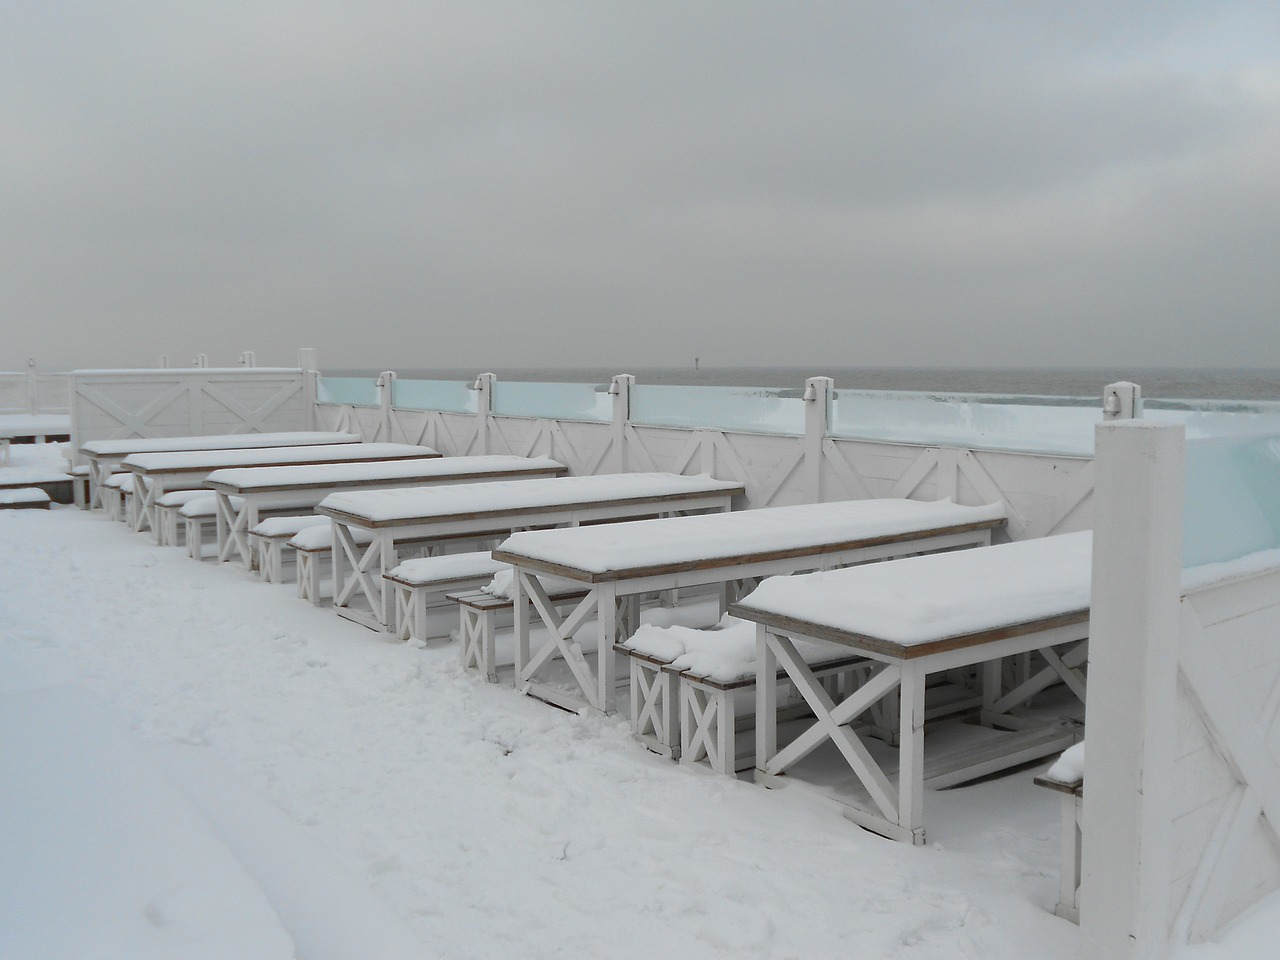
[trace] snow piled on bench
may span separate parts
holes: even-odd
[[[719,683],[730,683],[755,676],[757,659],[756,624],[726,614],[713,628],[697,629],[680,626],[642,626],[622,645],[655,660],[666,661],[671,669]],[[797,651],[807,664],[813,665],[850,655],[847,648],[824,642],[801,640],[795,643]]]

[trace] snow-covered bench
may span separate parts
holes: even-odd
[[[332,522],[304,528],[287,542],[287,546],[295,552],[296,560],[297,596],[316,606],[322,605],[325,599],[332,594],[325,591],[326,579],[332,561],[333,539]]]
[[[1055,909],[1057,916],[1079,923],[1079,893],[1081,870],[1082,814],[1085,742],[1081,741],[1065,751],[1046,773],[1034,778],[1034,783],[1059,793],[1061,798],[1060,873],[1059,899]]]
[[[489,682],[497,682],[496,639],[500,615],[510,615],[514,608],[513,588],[513,573],[507,564],[498,564],[502,569],[494,575],[487,585],[479,591],[449,594],[448,598],[458,604],[461,647],[461,661],[464,669],[478,670]],[[544,576],[540,581],[552,607],[583,598],[587,592],[582,585]]]
[[[285,572],[289,559],[296,560],[296,552],[289,542],[305,529],[320,526],[327,526],[331,523],[327,518],[314,515],[286,516],[269,517],[260,521],[248,533],[255,566],[260,578],[267,582],[277,583],[285,582]]]
[[[72,479],[72,503],[82,509],[88,509],[88,463],[82,463],[77,467],[70,467],[66,474]]]
[[[757,683],[755,625],[726,615],[714,628],[700,630],[677,626],[644,626],[614,648],[630,658],[631,726],[636,737],[657,753],[687,762],[706,760],[717,773],[728,774],[750,767],[754,759],[754,742],[738,745],[737,734],[753,727],[750,699]],[[808,668],[834,694],[850,691],[867,678],[874,664],[838,645],[810,641],[797,647]],[[786,673],[779,671],[777,679],[785,682]]]
[[[0,509],[14,510],[19,509],[50,509],[51,499],[46,491],[36,487],[17,487],[0,489]]]
[[[124,472],[113,474],[103,484],[102,497],[103,504],[109,519],[120,522],[130,522],[135,484],[140,483],[133,473]]]
[[[391,585],[395,595],[394,637],[398,640],[423,642],[434,634],[428,620],[428,611],[450,595],[481,586],[507,566],[493,559],[489,550],[464,553],[411,559],[401,563],[383,576]]]
[[[185,522],[180,512],[182,507],[194,499],[209,496],[209,491],[199,489],[169,491],[156,501],[158,544],[178,546],[185,542]]]
[[[189,556],[199,562],[207,555],[212,555],[205,547],[212,545],[216,551],[216,541],[213,534],[217,508],[215,496],[211,493],[197,491],[197,495],[188,499],[177,509],[185,532],[185,542]]]

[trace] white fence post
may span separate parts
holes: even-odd
[[[1096,426],[1093,561],[1082,844],[1081,957],[1091,960],[1158,960],[1168,953],[1172,859],[1173,764],[1176,750],[1176,699],[1185,447],[1183,426],[1119,419]]]
[[[806,478],[805,483],[809,502],[822,502],[821,478],[824,455],[823,445],[828,434],[834,381],[827,377],[814,377],[806,380],[803,396],[805,403],[804,469]]]
[[[479,374],[473,384],[473,389],[477,391],[477,424],[476,439],[479,445],[478,453],[483,455],[490,453],[490,419],[492,415],[492,406],[493,388],[497,378],[492,372]]]
[[[631,396],[635,381],[635,376],[627,374],[613,376],[608,392],[613,398],[612,417],[612,470],[616,473],[627,472],[626,446],[627,442],[626,428],[630,420]]]
[[[319,422],[319,414],[317,409],[318,399],[318,385],[317,352],[315,348],[300,348],[298,352],[298,366],[302,372],[304,397],[310,411],[308,429],[314,430],[318,428]]]
[[[34,358],[29,358],[26,367],[27,412],[33,415],[39,412],[38,397],[38,382]]]
[[[208,361],[207,354],[203,353],[197,353],[193,359],[193,366],[200,368],[208,368]]]
[[[239,364],[246,367],[252,368],[256,366],[256,359],[254,351],[243,351],[239,357]]]
[[[383,371],[378,377],[376,383],[378,391],[380,412],[380,425],[378,429],[378,436],[385,441],[392,441],[392,409],[394,389],[393,388],[397,375],[394,371]]]

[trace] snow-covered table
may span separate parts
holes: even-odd
[[[945,787],[1059,752],[1080,737],[1076,724],[1031,724],[1009,712],[1058,678],[1083,702],[1085,689],[1081,673],[1089,627],[1092,536],[1086,532],[770,580],[730,608],[733,615],[757,622],[757,780],[770,785],[829,738],[854,773],[859,788],[853,796],[841,796],[848,818],[884,836],[924,844],[923,787]],[[924,694],[927,675],[983,663],[984,721],[1016,732],[991,735],[982,747],[924,763]],[[885,665],[883,669],[837,705],[795,655],[794,639],[817,640],[841,644]],[[899,695],[900,740],[895,780],[848,724],[883,697],[895,692]],[[771,682],[780,664],[813,709],[818,721],[780,749],[776,721],[776,685]],[[999,659],[1038,650],[1048,666],[1008,691],[1002,690]],[[1053,648],[1072,645],[1064,654]]]
[[[360,436],[352,433],[311,431],[292,431],[286,432],[232,434],[154,438],[101,439],[85,442],[78,453],[87,460],[90,472],[90,509],[101,507],[99,491],[108,476],[119,469],[124,460],[134,454],[202,450],[222,450],[285,446],[326,445],[361,442]]]
[[[70,433],[70,417],[66,415],[42,414],[2,414],[0,418],[0,465],[8,466],[10,461],[9,448],[11,439],[28,439],[42,444],[48,436],[65,437]]]
[[[390,630],[394,615],[392,591],[382,576],[399,564],[398,543],[451,538],[501,536],[518,529],[579,524],[694,511],[728,511],[734,496],[745,495],[745,488],[736,482],[664,473],[633,473],[484,483],[422,489],[337,493],[323,499],[317,512],[334,520],[334,605],[339,614],[376,629]],[[368,612],[353,605],[368,602]]]
[[[942,549],[989,544],[992,529],[1007,522],[1002,504],[974,507],[951,503],[893,499],[826,502],[703,516],[648,520],[598,527],[517,533],[492,554],[516,568],[516,687],[569,709],[586,705],[608,713],[614,711],[615,663],[612,648],[617,639],[617,601],[643,593],[709,584],[723,584],[727,603],[732,585],[765,577]],[[576,581],[590,587],[587,595],[570,615],[560,620],[536,579],[539,573]],[[569,665],[579,688],[570,695],[539,681],[539,675],[559,656]],[[579,651],[572,635],[594,611],[598,617],[595,673]],[[536,608],[551,637],[537,652],[529,652],[530,606]]]
[[[139,532],[150,526],[159,541],[156,503],[168,490],[201,487],[209,474],[219,469],[314,464],[352,463],[385,460],[415,460],[441,457],[438,452],[429,447],[394,443],[341,443],[326,445],[279,446],[245,449],[223,449],[142,453],[132,454],[124,459],[122,466],[147,482],[144,498],[140,504],[134,528]]]
[[[217,495],[217,525],[218,559],[225,562],[237,553],[247,570],[252,568],[254,555],[248,533],[257,525],[260,509],[286,506],[308,512],[329,494],[344,490],[358,490],[397,487],[419,487],[496,480],[563,476],[568,468],[550,458],[510,456],[471,456],[444,458],[223,469],[210,473],[203,484]],[[243,505],[238,511],[233,506],[232,496],[240,499]]]

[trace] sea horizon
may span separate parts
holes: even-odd
[[[639,384],[801,388],[808,377],[827,376],[834,380],[836,389],[1048,396],[1101,397],[1105,385],[1125,380],[1139,384],[1146,399],[1214,399],[1280,401],[1280,368],[1151,367],[855,367],[733,366],[629,367],[621,365],[612,369],[601,366],[531,367],[422,367],[394,369],[400,379],[470,380],[482,372],[492,372],[501,380],[542,382],[607,383],[615,374],[633,374]],[[338,368],[321,370],[327,376],[374,377],[382,371],[369,368]]]

